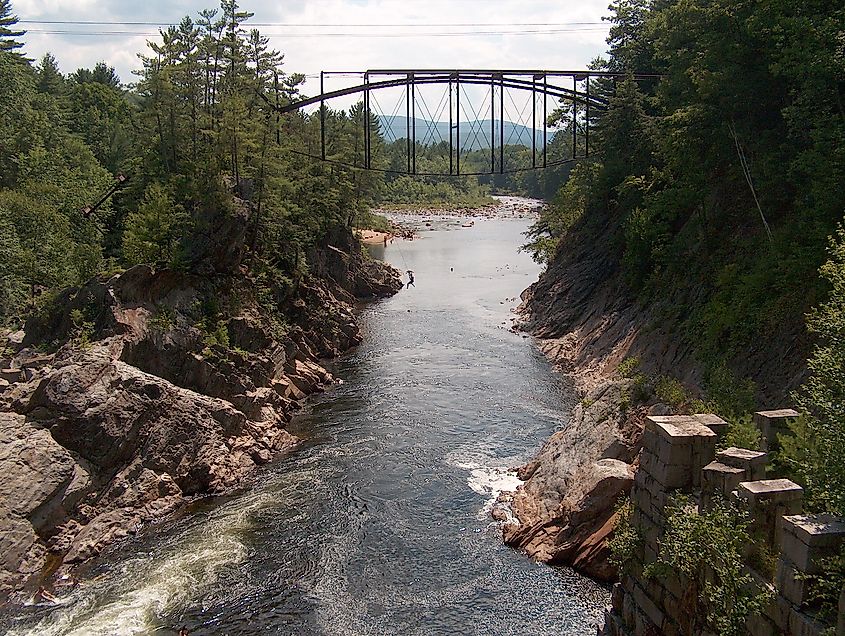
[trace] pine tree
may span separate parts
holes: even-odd
[[[120,79],[113,67],[109,66],[104,62],[98,62],[93,69],[80,68],[70,76],[70,79],[78,84],[93,83],[98,83],[113,88],[119,88],[120,84]]]
[[[0,53],[10,53],[18,59],[22,61],[30,61],[15,50],[22,47],[23,43],[14,39],[23,36],[26,32],[23,30],[18,30],[14,28],[18,21],[18,17],[12,14],[11,4],[10,0],[0,0]]]
[[[124,260],[131,264],[150,262],[161,262],[170,263],[174,256],[177,242],[182,233],[186,217],[182,207],[174,204],[167,192],[160,184],[154,183],[147,188],[143,202],[137,211],[127,217],[123,239],[123,250]]]
[[[41,59],[36,69],[38,81],[37,87],[39,92],[57,96],[63,92],[65,83],[65,79],[59,70],[56,59],[49,51]]]

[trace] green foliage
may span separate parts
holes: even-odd
[[[833,454],[833,471],[841,470],[836,456],[840,454],[838,450],[825,448],[830,441],[819,435],[819,425],[811,415],[805,414],[789,422],[789,433],[778,436],[780,449],[775,458],[778,468],[805,488],[805,508],[809,511],[826,511],[837,512],[841,503],[841,494],[836,492],[836,473],[829,475],[825,470]],[[835,484],[831,490],[831,480]]]
[[[61,95],[65,88],[65,79],[59,69],[56,58],[50,53],[46,53],[41,59],[36,69],[38,83],[37,86],[39,92],[46,93],[55,96]]]
[[[18,22],[17,16],[12,15],[11,0],[0,0],[0,54],[4,54],[9,57],[17,61],[23,61],[26,59],[16,50],[23,46],[22,42],[16,39],[24,35],[26,31],[17,29],[15,26]]]
[[[753,422],[751,414],[745,414],[747,415],[730,417],[728,421],[728,427],[724,442],[725,447],[734,447],[755,450],[760,449],[761,437],[761,432]]]
[[[19,302],[26,298],[32,302],[43,286],[56,287],[78,284],[89,272],[83,263],[78,262],[75,257],[76,247],[71,236],[71,226],[66,218],[49,207],[36,201],[19,192],[6,190],[0,193],[0,243],[11,260],[6,261],[3,280],[9,291],[10,298]],[[12,310],[16,303],[12,301],[7,309]]]
[[[176,313],[174,309],[166,306],[159,306],[156,310],[149,322],[150,327],[154,330],[160,333],[164,333],[170,330],[176,323]]]
[[[114,172],[128,167],[128,159],[132,152],[132,124],[131,107],[125,96],[115,83],[106,79],[85,81],[75,80],[66,96],[68,129],[82,138],[102,165]],[[47,79],[42,75],[39,79],[39,86]],[[97,77],[97,68],[91,75]],[[77,75],[86,69],[79,69]]]
[[[25,273],[21,267],[21,260],[24,250],[21,244],[15,227],[9,215],[0,213],[0,259],[5,265],[0,275],[0,315],[5,316],[13,315],[17,308],[23,305],[27,297],[27,287]]]
[[[783,456],[806,486],[808,497],[815,508],[841,515],[845,514],[845,410],[845,314],[845,228],[840,227],[829,248],[830,259],[821,267],[821,276],[829,282],[831,289],[828,299],[808,316],[808,327],[819,339],[808,362],[810,376],[797,395],[799,405],[808,415],[794,423],[792,440],[785,440]]]
[[[230,345],[230,341],[228,327],[224,320],[219,320],[215,322],[209,317],[198,322],[195,326],[199,329],[202,334],[202,355],[208,358],[217,358],[219,355],[219,348],[229,349]]]
[[[230,343],[228,327],[225,321],[218,321],[213,330],[208,333],[207,334],[204,342],[206,346],[218,345],[223,347],[228,348]]]
[[[74,327],[71,339],[75,346],[82,348],[87,348],[90,346],[92,337],[94,333],[94,325],[92,321],[87,320],[83,311],[79,309],[75,309],[70,312],[70,317]]]
[[[588,237],[580,233],[575,239],[606,240],[614,245],[609,271],[618,271],[641,303],[678,309],[671,318],[705,364],[717,366],[723,360],[733,360],[763,340],[794,339],[806,312],[825,291],[815,274],[824,257],[824,243],[841,218],[845,187],[845,121],[839,80],[845,72],[841,41],[845,9],[826,3],[807,5],[698,0],[655,2],[627,0],[611,3],[610,58],[600,63],[607,71],[661,74],[661,80],[593,80],[590,92],[610,99],[607,111],[595,115],[594,156],[599,157],[584,206],[596,226]],[[532,247],[542,259],[555,252],[556,242],[539,232]],[[741,385],[742,393],[721,401],[739,416],[748,391]]]
[[[813,574],[801,574],[801,578],[808,582],[809,593],[808,604],[817,610],[821,619],[829,623],[833,623],[837,620],[839,598],[842,590],[845,586],[845,545],[843,545],[838,554],[822,559],[819,564],[819,573]]]
[[[98,84],[105,87],[113,89],[119,88],[120,84],[120,80],[114,68],[109,66],[104,62],[98,62],[93,69],[80,68],[70,76],[70,80],[78,85],[91,84]]]
[[[705,385],[710,409],[725,417],[735,418],[753,412],[756,404],[755,396],[757,388],[755,383],[749,378],[738,378],[735,373],[731,371],[725,363],[721,362],[709,367],[705,377]]]
[[[661,376],[657,378],[654,389],[655,396],[662,402],[678,410],[682,408],[689,400],[689,396],[684,386],[675,378],[667,376]]]
[[[616,524],[613,535],[608,544],[611,554],[609,561],[621,574],[628,572],[635,561],[642,547],[642,538],[638,530],[631,521],[633,507],[629,498],[624,498],[617,504],[616,513]]]
[[[657,562],[648,564],[644,570],[645,576],[664,576],[670,573],[681,577],[689,587],[685,597],[690,599],[689,615],[692,626],[690,633],[698,633],[705,628],[721,636],[745,636],[747,619],[759,613],[767,599],[765,593],[756,591],[753,579],[745,572],[743,554],[745,546],[751,542],[747,532],[748,520],[739,509],[721,500],[715,500],[707,511],[697,512],[689,498],[679,497],[667,507],[667,525]]]
[[[137,211],[129,214],[126,220],[123,238],[123,251],[124,259],[128,264],[145,263],[163,263],[170,264],[173,260],[177,243],[183,231],[186,220],[186,216],[181,206],[175,204],[164,188],[159,184],[154,183],[147,188],[143,201]]]
[[[652,397],[653,387],[651,379],[646,375],[642,373],[637,373],[632,376],[631,394],[630,398],[635,403],[644,403]]]
[[[556,194],[550,205],[541,210],[539,219],[525,232],[530,241],[522,246],[520,250],[527,251],[538,263],[545,263],[551,260],[563,238],[574,224],[584,216],[592,189],[600,169],[600,165],[594,162],[579,162],[570,173],[565,184]]]
[[[399,175],[387,182],[384,189],[383,202],[389,205],[411,206],[415,207],[428,205],[437,206],[468,207],[480,207],[494,202],[489,196],[489,189],[479,184],[477,180],[467,177],[462,178],[434,177],[415,177],[407,175]],[[432,165],[426,169],[434,172],[444,170],[443,166]],[[444,169],[448,175],[448,165]]]
[[[386,217],[367,210],[358,213],[355,219],[355,226],[360,229],[368,229],[376,231],[388,233],[392,231],[392,226],[390,221]]]
[[[627,357],[621,361],[617,367],[617,373],[624,378],[633,378],[638,369],[640,364],[639,358],[635,356]]]

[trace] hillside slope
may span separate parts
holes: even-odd
[[[830,3],[807,4],[691,1],[611,5],[610,56],[602,66],[623,76],[612,81],[595,80],[590,92],[608,97],[609,110],[595,115],[594,155],[574,168],[567,183],[532,230],[527,248],[547,263],[547,271],[523,295],[521,327],[538,337],[543,351],[579,380],[585,396],[584,409],[632,374],[633,384],[617,393],[618,408],[585,423],[583,435],[556,434],[524,472],[528,480],[513,497],[520,527],[505,536],[538,558],[577,564],[578,554],[599,554],[587,571],[608,573],[603,563],[614,497],[589,498],[606,480],[586,484],[571,475],[601,474],[593,468],[606,459],[621,459],[619,443],[591,443],[603,437],[589,427],[626,432],[625,444],[637,450],[640,418],[646,413],[715,412],[736,424],[755,410],[788,406],[808,373],[807,359],[814,345],[805,317],[826,301],[842,304],[819,271],[845,212],[845,87],[841,35],[845,26],[845,9]],[[631,485],[617,465],[616,493]],[[634,72],[654,74],[647,80],[634,80]],[[576,482],[577,490],[559,485]]]

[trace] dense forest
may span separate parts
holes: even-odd
[[[89,277],[145,262],[184,268],[194,268],[209,216],[233,210],[233,196],[252,202],[257,212],[251,216],[249,264],[255,279],[274,284],[292,281],[308,269],[306,252],[335,225],[351,226],[380,197],[384,177],[303,158],[287,149],[312,144],[319,138],[319,119],[297,115],[280,118],[271,107],[278,94],[282,104],[296,97],[303,76],[282,71],[283,55],[269,48],[267,38],[244,25],[251,16],[232,0],[224,0],[219,10],[208,10],[162,31],[160,41],[150,42],[135,83],[126,86],[106,62],[63,76],[54,57],[48,54],[34,64],[21,51],[26,32],[18,28],[9,0],[0,0],[0,245],[4,264],[0,296],[0,318],[7,324],[19,322],[25,313],[47,302],[55,290],[84,283]],[[359,141],[355,121],[363,112],[359,106],[347,112],[327,112],[331,159],[350,162]],[[94,210],[92,206],[114,186],[122,186]]]
[[[105,62],[63,76],[53,55],[30,61],[21,51],[26,32],[19,28],[9,0],[0,0],[0,251],[4,264],[0,285],[0,319],[12,325],[60,289],[144,261],[191,269],[210,214],[233,209],[235,197],[252,200],[258,212],[251,217],[249,266],[255,280],[292,285],[308,267],[306,252],[336,225],[354,226],[375,203],[480,202],[493,190],[522,192],[550,198],[552,205],[533,228],[527,248],[540,260],[553,260],[567,237],[594,227],[613,245],[625,282],[639,303],[657,305],[694,345],[711,370],[711,388],[746,386],[723,371],[749,347],[785,345],[777,339],[787,326],[807,322],[818,343],[809,362],[811,377],[796,398],[813,417],[801,423],[802,457],[787,458],[820,507],[845,512],[845,479],[841,451],[845,438],[842,416],[845,314],[845,236],[841,228],[845,190],[845,8],[835,2],[658,0],[619,0],[611,5],[610,57],[593,62],[594,69],[660,75],[660,81],[594,81],[591,91],[610,100],[607,112],[594,112],[598,153],[569,169],[453,179],[358,171],[308,159],[288,150],[318,144],[319,118],[301,114],[279,117],[272,104],[296,99],[304,77],[283,71],[283,57],[258,30],[247,28],[250,15],[231,0],[166,29],[144,54],[136,82],[126,85]],[[354,164],[360,155],[361,104],[347,111],[328,111],[329,158]],[[402,162],[403,142],[377,141],[376,165],[387,170]],[[419,147],[419,171],[436,171],[449,158],[444,147]],[[528,150],[508,146],[509,163],[525,164]],[[116,193],[93,210],[91,206],[116,185]],[[487,161],[479,150],[467,163]],[[732,397],[731,410],[746,408]]]
[[[376,160],[378,166],[386,171],[382,198],[385,203],[394,205],[428,203],[452,205],[475,205],[488,203],[490,194],[515,194],[551,200],[568,178],[571,167],[571,128],[564,128],[562,132],[554,136],[547,146],[548,162],[553,165],[544,170],[532,169],[532,150],[526,146],[507,144],[503,150],[505,170],[488,174],[491,170],[490,150],[461,151],[461,172],[467,176],[455,177],[430,175],[448,175],[450,168],[448,143],[444,141],[426,145],[418,144],[416,151],[418,176],[403,174],[406,170],[407,154],[406,141],[401,139],[390,144],[380,143]],[[495,169],[499,170],[497,158]]]
[[[754,383],[731,372],[745,356],[766,347],[793,349],[793,355],[809,355],[809,377],[792,398],[810,415],[795,425],[795,435],[778,461],[806,487],[813,507],[845,514],[845,259],[845,235],[842,228],[845,179],[845,7],[841,2],[754,2],[743,0],[618,0],[611,4],[609,58],[595,61],[594,67],[623,74],[648,73],[661,76],[660,81],[595,81],[591,90],[610,99],[609,110],[595,114],[599,153],[579,163],[533,230],[527,248],[540,260],[553,262],[569,251],[572,241],[610,241],[612,266],[633,299],[693,346],[708,370],[705,387],[718,411],[738,417],[754,409]]]

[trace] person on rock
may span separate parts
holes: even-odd
[[[407,272],[409,279],[407,284],[406,289],[410,287],[411,286],[415,286],[414,281],[414,273],[412,270],[408,270]]]

